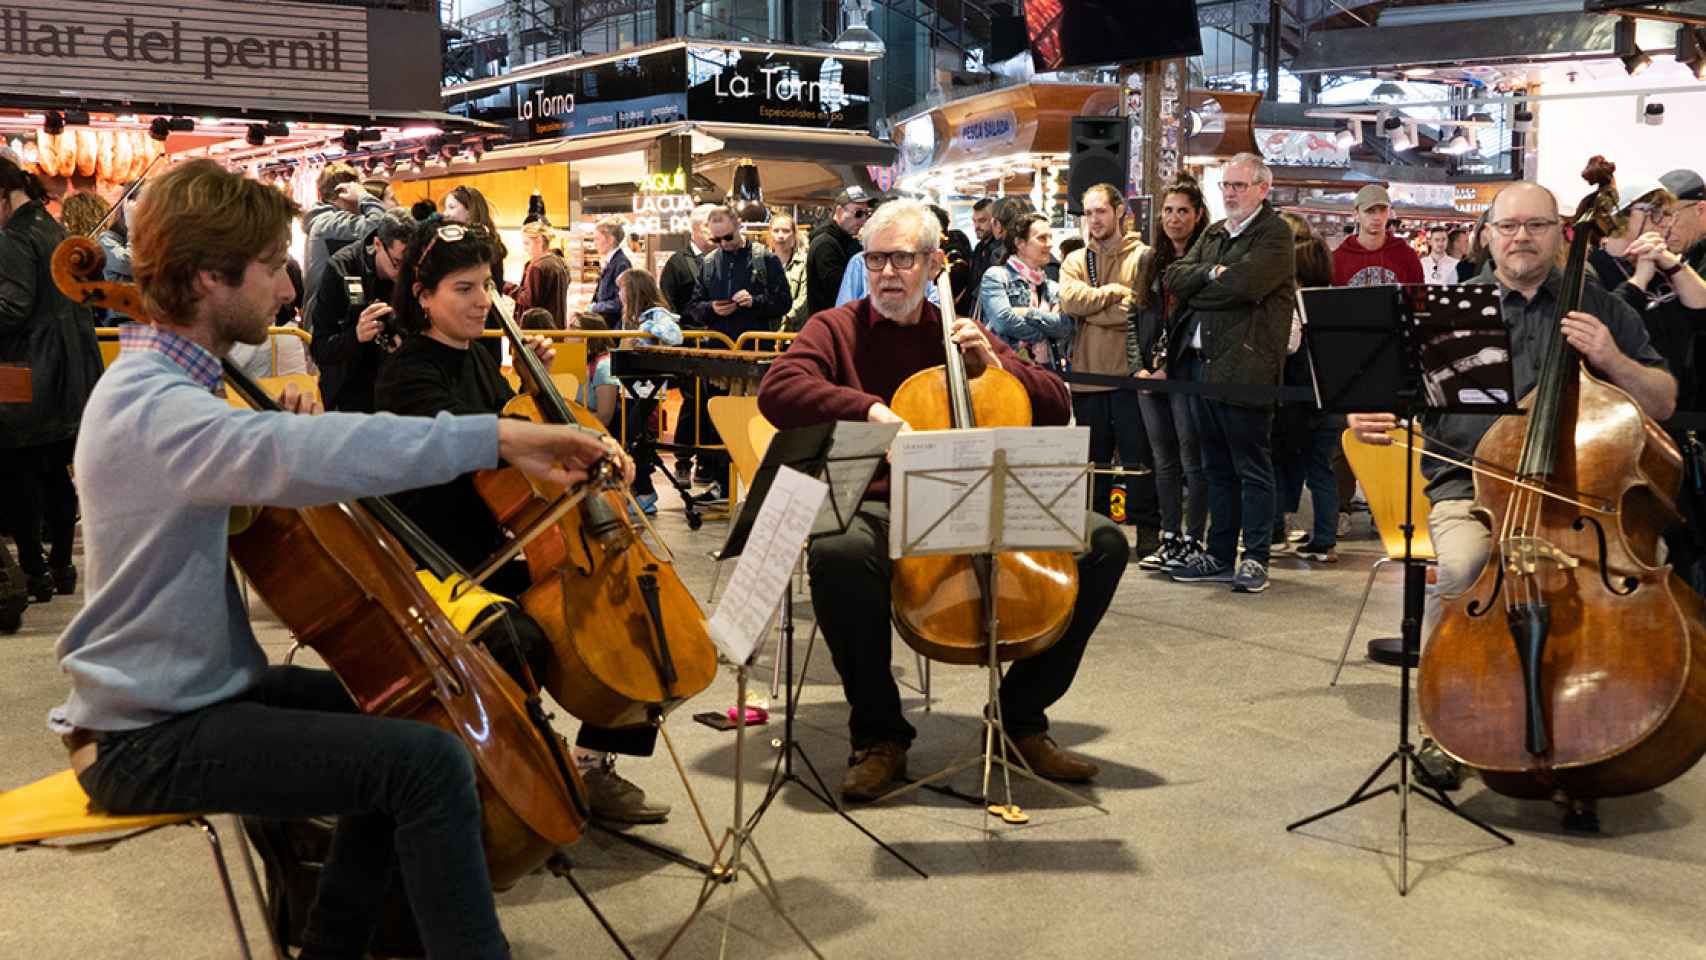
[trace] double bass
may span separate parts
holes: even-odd
[[[492,886],[504,890],[542,864],[561,846],[577,841],[590,814],[577,771],[527,714],[522,692],[484,650],[474,645],[453,626],[418,578],[416,563],[443,558],[436,547],[384,498],[372,497],[353,502],[298,509],[263,507],[230,542],[230,552],[261,598],[300,641],[320,655],[362,712],[429,723],[456,735],[474,756],[482,808],[482,839]],[[69,237],[53,257],[53,277],[62,291],[77,303],[109,307],[139,319],[148,314],[134,286],[97,280],[104,257],[87,238]],[[227,361],[225,375],[253,408],[279,410],[267,394]]]
[[[1589,167],[1600,187],[1578,208],[1558,311],[1546,337],[1536,386],[1520,403],[1527,413],[1498,418],[1475,449],[1476,460],[1505,469],[1475,470],[1474,512],[1492,531],[1491,555],[1476,582],[1464,595],[1444,603],[1438,627],[1421,657],[1418,699],[1425,728],[1447,754],[1478,771],[1489,788],[1514,797],[1558,797],[1574,805],[1581,827],[1592,829],[1591,800],[1653,790],[1687,771],[1706,750],[1706,605],[1663,560],[1661,532],[1682,520],[1677,504],[1683,466],[1677,445],[1629,394],[1589,371],[1560,331],[1561,319],[1581,303],[1587,255],[1617,207],[1609,169]]]
[[[558,702],[583,721],[605,728],[642,725],[706,689],[717,675],[716,655],[701,609],[668,558],[655,555],[630,517],[625,493],[609,490],[589,496],[528,546],[525,555],[531,586],[517,599],[548,635],[554,653],[544,683]],[[507,404],[503,414],[551,424],[575,424],[604,433],[604,427],[589,410],[563,398],[541,360],[529,348],[508,307],[493,296],[526,391]],[[475,475],[475,486],[501,526],[513,533],[535,522],[559,492],[526,477],[510,467]]]
[[[931,660],[974,666],[988,662],[985,600],[993,577],[996,589],[997,661],[1006,662],[1042,653],[1062,637],[1070,622],[1078,591],[1078,570],[1072,554],[1058,551],[1011,551],[990,555],[904,556],[895,560],[891,582],[892,619],[902,639]],[[1032,425],[1030,397],[1019,379],[1001,368],[989,366],[976,378],[968,377],[959,346],[951,338],[956,319],[948,270],[939,277],[945,363],[913,374],[898,387],[889,407],[916,431]]]

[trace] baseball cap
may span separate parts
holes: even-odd
[[[1706,199],[1706,183],[1698,172],[1687,169],[1677,169],[1664,174],[1660,179],[1661,184],[1680,200],[1699,200]]]
[[[881,201],[881,196],[859,186],[855,185],[846,188],[837,195],[835,202],[837,206],[848,204],[861,203],[874,205]]]
[[[1356,194],[1354,206],[1356,210],[1361,211],[1373,206],[1379,205],[1392,206],[1387,189],[1377,184],[1370,184],[1365,186]]]
[[[1651,177],[1633,177],[1626,183],[1619,182],[1618,212],[1626,212],[1637,201],[1655,191],[1668,188],[1662,181]]]

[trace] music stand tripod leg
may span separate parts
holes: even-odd
[[[634,960],[634,955],[614,928],[573,874],[572,865],[566,855],[559,851],[547,860],[546,866],[552,874],[565,880],[578,896],[625,958]]]
[[[1287,825],[1288,832],[1390,792],[1399,796],[1399,890],[1401,897],[1408,893],[1408,804],[1410,792],[1411,767],[1415,762],[1416,747],[1410,740],[1410,703],[1411,685],[1409,660],[1406,655],[1400,659],[1400,705],[1398,723],[1398,745],[1347,800]],[[1401,651],[1420,650],[1420,631],[1424,602],[1426,565],[1413,555],[1414,513],[1414,486],[1416,446],[1415,423],[1420,411],[1412,411],[1406,422],[1406,454],[1405,517],[1404,590]],[[1515,841],[1452,804],[1441,794],[1439,798],[1417,791],[1455,816],[1510,844]],[[1367,790],[1396,761],[1398,765],[1398,781],[1371,793]]]
[[[747,833],[753,831],[783,788],[790,783],[797,785],[869,839],[885,852],[922,878],[928,878],[929,874],[852,817],[837,799],[795,738],[794,731],[799,694],[804,681],[803,668],[797,680],[794,665],[795,638],[792,593],[791,589],[784,594],[782,613],[783,649],[787,685],[784,706],[784,731],[781,751],[765,795],[745,825]],[[792,761],[796,754],[817,783],[816,789],[794,771]]]

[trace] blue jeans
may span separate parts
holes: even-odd
[[[1275,509],[1275,483],[1271,451],[1272,411],[1270,407],[1246,407],[1194,396],[1199,428],[1202,459],[1207,482],[1210,518],[1207,552],[1223,564],[1231,565],[1237,558],[1238,537],[1242,531],[1245,558],[1268,564]],[[1190,380],[1202,382],[1201,358],[1191,357],[1184,363]]]
[[[506,959],[511,954],[498,922],[481,839],[481,806],[471,754],[454,735],[424,723],[358,714],[344,689],[331,672],[279,665],[271,668],[254,688],[236,698],[144,728],[97,735],[97,760],[80,774],[79,781],[100,810],[124,814],[206,811],[285,819],[332,815],[340,818],[304,934],[303,960],[364,957],[395,862],[398,866],[429,956]]]
[[[1275,459],[1277,479],[1275,525],[1277,531],[1280,515],[1297,510],[1303,490],[1306,485],[1311,497],[1313,524],[1309,545],[1322,550],[1336,545],[1339,496],[1334,466],[1334,456],[1339,447],[1343,430],[1343,418],[1334,416],[1319,417],[1310,432],[1307,445],[1300,458],[1289,456]]]
[[[1201,541],[1206,527],[1208,507],[1194,399],[1184,394],[1140,393],[1138,400],[1152,452],[1161,528],[1164,532],[1180,533],[1195,541]]]

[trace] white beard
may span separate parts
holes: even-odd
[[[915,321],[925,296],[922,284],[914,293],[908,296],[899,308],[886,309],[876,293],[872,294],[870,299],[874,310],[885,319],[903,324]]]

